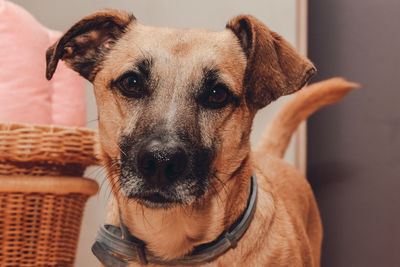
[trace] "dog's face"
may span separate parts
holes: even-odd
[[[106,149],[107,154],[119,158],[121,162],[119,180],[120,187],[126,197],[137,199],[149,207],[161,207],[174,203],[186,204],[203,195],[208,189],[210,180],[217,172],[215,161],[220,150],[233,145],[231,138],[224,138],[226,133],[235,130],[239,138],[249,120],[248,111],[243,97],[242,83],[246,62],[245,56],[233,33],[229,30],[222,33],[206,31],[192,31],[149,27],[134,23],[115,45],[104,62],[102,69],[98,71],[95,82],[96,94],[108,100],[99,104],[99,113],[102,133],[113,139],[111,147]],[[112,155],[111,150],[117,143],[120,151]],[[115,120],[114,125],[109,124],[109,120]]]
[[[103,11],[85,18],[73,26],[47,53],[49,79],[52,75],[60,58],[94,84],[99,117],[99,130],[103,152],[107,165],[114,193],[129,199],[133,199],[150,208],[165,208],[179,204],[186,205],[204,196],[210,189],[220,173],[232,175],[249,153],[249,138],[252,121],[257,110],[282,95],[297,91],[311,77],[315,70],[311,63],[297,54],[292,47],[254,18],[249,16],[238,17],[231,21],[222,32],[149,27],[139,24],[133,16],[119,11]]]

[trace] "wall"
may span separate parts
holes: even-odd
[[[120,0],[116,1],[92,0],[81,1],[77,0],[60,1],[44,0],[12,0],[16,3],[26,8],[43,24],[57,30],[63,31],[82,17],[103,8],[110,7],[133,12],[140,22],[146,24],[179,27],[196,27],[222,30],[228,20],[239,14],[251,14],[259,18],[272,29],[278,32],[294,45],[299,38],[296,34],[296,0],[276,1],[272,0],[264,1],[251,0],[247,1],[233,0],[214,1],[210,0],[197,1],[179,0]],[[102,185],[101,193],[88,201],[85,213],[76,264],[77,267],[96,266],[97,262],[90,252],[90,247],[95,237],[98,227],[104,220],[106,209],[106,204],[110,194],[103,169],[92,168],[85,174],[95,179]],[[284,97],[263,110],[256,116],[252,138],[252,144],[256,142],[267,123],[288,98]],[[88,84],[87,89],[88,115],[87,114],[88,127],[97,128],[97,115],[94,97],[91,85]],[[294,146],[292,143],[286,156],[287,160],[293,164],[295,163],[295,153]]]
[[[400,1],[396,0],[377,1],[373,0],[329,0],[325,1],[309,0],[309,55],[319,70],[316,80],[340,75],[362,84],[362,88],[354,92],[340,103],[322,110],[308,120],[308,176],[315,192],[321,212],[325,234],[323,248],[322,267],[353,267],[400,266],[400,115],[399,108],[400,92],[399,88],[400,80],[400,36],[399,32],[400,18]]]

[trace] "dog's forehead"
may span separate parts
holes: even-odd
[[[155,27],[138,24],[136,24],[127,32],[126,37],[130,40],[134,40],[139,43],[144,47],[147,46],[153,49],[159,49],[172,55],[183,57],[205,50],[217,52],[221,52],[230,49],[236,50],[238,48],[237,44],[238,44],[237,40],[231,31],[227,30],[218,32],[204,29],[183,29],[163,27]]]
[[[182,29],[162,27],[155,27],[143,25],[135,22],[127,29],[125,34],[117,43],[110,55],[109,59],[113,64],[108,64],[112,68],[108,69],[113,72],[113,76],[117,76],[123,73],[130,68],[136,62],[145,59],[154,63],[153,67],[161,69],[175,68],[176,69],[185,69],[187,73],[191,72],[200,73],[201,69],[215,68],[227,76],[241,77],[245,69],[246,61],[245,55],[236,37],[230,30],[216,31],[197,29]]]

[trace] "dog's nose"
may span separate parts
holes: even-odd
[[[175,142],[163,142],[157,139],[153,139],[143,145],[138,154],[138,169],[148,181],[156,185],[165,185],[172,182],[184,173],[186,169],[188,161],[188,157],[183,147]]]

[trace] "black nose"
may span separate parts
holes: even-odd
[[[172,182],[181,176],[187,168],[188,158],[183,147],[177,143],[172,141],[168,142],[162,142],[157,139],[153,139],[144,144],[139,151],[138,156],[138,168],[142,175],[150,182],[156,185],[165,185]]]

